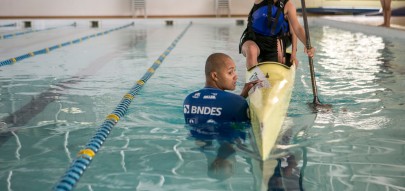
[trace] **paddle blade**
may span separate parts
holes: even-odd
[[[332,105],[330,104],[323,104],[319,102],[311,102],[313,103],[308,103],[308,105],[312,110],[315,113],[321,112],[322,113],[327,113],[332,112]]]

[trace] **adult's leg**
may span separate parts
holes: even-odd
[[[386,15],[384,19],[385,19],[386,26],[389,27],[390,27],[390,21],[392,12],[391,7],[391,0],[385,0]]]
[[[383,13],[384,21],[383,26],[390,27],[390,22],[392,10],[391,9],[391,0],[380,0],[383,11]]]
[[[246,58],[246,68],[249,69],[253,67],[258,64],[258,57],[260,54],[260,49],[257,44],[253,41],[252,40],[248,40],[242,44],[242,53]]]

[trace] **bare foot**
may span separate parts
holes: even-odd
[[[384,23],[377,26],[385,27],[389,28],[391,26],[389,25]]]

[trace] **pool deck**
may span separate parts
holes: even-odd
[[[351,15],[313,15],[309,17],[308,16],[308,20],[318,24],[331,26],[347,30],[360,32],[371,35],[376,35],[385,37],[394,40],[405,40],[405,16],[393,16],[391,19],[391,27],[384,27],[380,26],[383,22],[383,16]]]
[[[381,25],[383,22],[383,17],[381,16],[376,16],[356,15],[336,15],[338,16],[332,15],[333,16],[327,15],[329,16],[320,16],[320,17],[325,19],[338,21],[356,24],[358,24],[371,26],[382,27],[378,25]],[[391,19],[391,25],[390,29],[395,29],[403,31],[405,36],[405,16],[392,16]]]

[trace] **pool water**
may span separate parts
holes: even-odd
[[[297,70],[295,85],[283,132],[280,136],[280,148],[274,150],[274,157],[262,164],[243,151],[238,151],[230,157],[232,169],[229,178],[225,180],[210,177],[210,164],[217,154],[217,148],[202,150],[184,126],[182,101],[189,93],[204,86],[204,66],[207,56],[214,52],[225,52],[236,61],[239,78],[235,93],[239,93],[244,83],[245,64],[243,55],[238,54],[239,37],[245,26],[238,26],[234,19],[196,19],[188,30],[134,99],[125,117],[119,121],[77,184],[74,190],[258,190],[267,186],[289,190],[405,190],[405,132],[403,128],[405,109],[405,40],[390,37],[340,29],[334,26],[320,25],[311,25],[311,41],[317,52],[314,60],[318,91],[321,102],[333,105],[332,111],[314,112],[308,105],[313,99],[307,58],[300,43],[298,54],[299,65]],[[0,67],[0,117],[1,121],[0,142],[0,190],[50,190],[56,185],[76,156],[124,96],[189,23],[187,19],[176,20],[174,26],[166,26],[163,20],[135,20],[135,25],[81,43],[68,46],[9,65]],[[133,21],[119,20],[95,29],[83,25],[27,34],[8,39],[2,39],[0,45],[0,60],[3,60],[126,24]],[[10,29],[4,30],[0,28],[0,34],[10,33]]]

